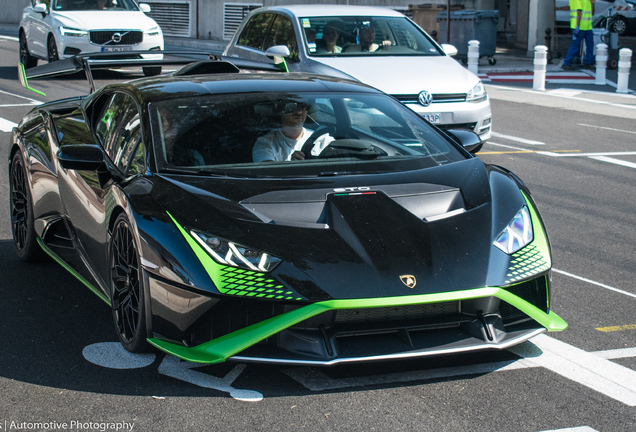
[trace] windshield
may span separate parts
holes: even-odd
[[[81,11],[110,10],[119,11],[123,10],[128,11],[135,11],[139,10],[134,0],[55,0],[54,10],[59,11]]]
[[[390,97],[382,94],[302,93],[246,93],[240,94],[216,95],[154,102],[149,105],[157,165],[160,170],[190,171],[226,175],[272,175],[276,176],[315,175],[345,171],[360,173],[388,172],[431,167],[466,159],[468,155],[451,143],[435,129],[410,110]]]
[[[373,17],[329,16],[321,17],[300,18],[300,23],[304,31],[305,42],[310,56],[329,56],[392,55],[437,56],[443,54],[425,33],[405,17]]]

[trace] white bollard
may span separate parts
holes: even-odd
[[[631,62],[632,50],[627,48],[623,48],[619,51],[618,74],[617,86],[616,93],[629,93],[628,82],[629,74],[631,66]]]
[[[545,91],[545,85],[547,62],[547,54],[548,48],[543,45],[535,46],[534,67],[533,90],[541,91]]]
[[[606,71],[608,56],[608,47],[605,43],[601,43],[596,45],[596,74],[595,85],[606,85]]]
[[[468,70],[474,73],[474,74],[478,74],[479,49],[480,42],[476,40],[472,40],[468,42],[468,52],[467,56],[468,56],[467,60]]]

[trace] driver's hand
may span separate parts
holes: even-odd
[[[298,151],[294,151],[291,156],[291,160],[303,160],[305,159],[305,155],[302,151],[296,150]]]

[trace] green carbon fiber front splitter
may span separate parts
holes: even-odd
[[[153,338],[148,339],[149,343],[166,352],[188,361],[200,363],[220,363],[261,341],[281,331],[316,315],[330,310],[401,306],[417,304],[422,304],[474,299],[488,297],[496,297],[508,303],[528,315],[549,331],[561,331],[567,329],[567,323],[551,311],[547,314],[538,308],[517,296],[501,288],[495,288],[485,287],[476,289],[453,292],[383,298],[361,299],[331,300],[312,304],[285,313],[194,347],[187,347],[170,341]]]

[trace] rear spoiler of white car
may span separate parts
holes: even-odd
[[[45,96],[44,93],[29,86],[28,79],[44,78],[78,73],[84,71],[90,86],[90,93],[96,91],[92,71],[98,69],[159,66],[186,65],[169,75],[189,75],[242,72],[283,72],[287,69],[275,64],[250,61],[225,57],[201,51],[131,51],[116,53],[93,53],[81,54],[71,58],[45,64],[37,67],[26,69],[22,63],[18,63],[18,73],[21,83],[25,88]]]

